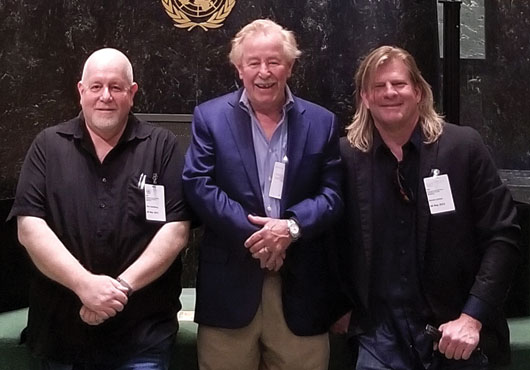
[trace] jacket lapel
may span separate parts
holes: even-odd
[[[263,203],[262,196],[259,184],[259,178],[257,169],[255,152],[253,142],[250,116],[239,105],[239,99],[242,90],[233,94],[234,99],[230,100],[229,103],[232,107],[226,114],[227,124],[229,128],[244,166],[252,192],[253,192],[261,205],[262,210],[263,208]]]
[[[367,264],[367,271],[371,271],[373,250],[373,199],[372,195],[373,185],[373,152],[364,153],[357,150],[354,153],[354,159],[355,171],[357,178],[356,185],[357,197],[359,206],[362,241]]]
[[[294,97],[294,104],[287,114],[288,120],[287,154],[288,162],[286,167],[285,180],[283,186],[284,191],[283,192],[281,202],[280,201],[281,207],[280,215],[286,209],[287,201],[291,191],[296,191],[291,185],[296,177],[300,167],[304,152],[305,146],[307,142],[307,136],[311,122],[304,115],[305,108],[302,107],[296,97]]]
[[[420,154],[420,161],[419,178],[417,200],[417,246],[419,255],[420,269],[421,271],[423,269],[427,235],[430,216],[430,211],[424,184],[423,179],[427,177],[432,176],[431,171],[435,168],[439,142],[439,138],[435,143],[429,144],[422,143]]]

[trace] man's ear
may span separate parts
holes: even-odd
[[[416,101],[418,105],[421,102],[422,98],[422,92],[420,88],[418,87],[413,88],[415,89],[416,95]]]
[[[362,104],[367,108],[365,109],[370,109],[368,98],[367,99],[366,92],[363,90],[361,90],[360,95],[362,100]]]
[[[85,88],[84,87],[81,81],[80,81],[77,83],[77,87],[79,95],[80,102],[81,104],[82,95]]]
[[[236,71],[237,69],[238,75],[240,80],[243,80],[242,71],[243,73],[241,64],[237,64],[236,66],[235,64]]]
[[[291,61],[293,62],[288,63],[288,71],[287,78],[290,78],[292,74],[292,71],[295,61]]]
[[[138,84],[135,82],[134,81],[130,88],[131,94],[133,98],[134,96],[138,90]]]

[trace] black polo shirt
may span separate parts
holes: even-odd
[[[189,220],[189,215],[184,203],[181,190],[182,152],[174,135],[166,129],[151,126],[130,115],[126,128],[119,142],[100,164],[81,115],[67,122],[46,129],[37,136],[26,157],[19,180],[15,201],[9,217],[26,215],[43,218],[70,252],[91,272],[116,277],[135,261],[165,222],[146,221],[144,191],[138,186],[141,175],[145,175],[147,184],[156,183],[165,187],[166,222]],[[181,260],[177,260],[160,278],[131,296],[124,310],[98,326],[88,326],[79,317],[81,302],[74,293],[37,272],[31,286],[28,325],[28,345],[35,354],[64,362],[106,362],[126,358],[158,343],[172,335],[177,330],[176,315],[179,308]]]

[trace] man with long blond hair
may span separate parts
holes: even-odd
[[[355,76],[357,109],[353,121],[347,128],[347,136],[341,142],[344,177],[345,225],[347,245],[342,250],[342,260],[346,261],[345,282],[355,309],[346,318],[359,346],[357,369],[488,369],[492,363],[506,362],[509,357],[508,327],[502,313],[502,307],[519,254],[518,241],[520,229],[516,222],[516,213],[510,193],[500,179],[487,149],[475,129],[447,124],[434,110],[431,88],[422,76],[412,56],[400,47],[382,46],[369,53],[362,62]],[[425,331],[427,323],[440,331],[440,338]]]

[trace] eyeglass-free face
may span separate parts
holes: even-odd
[[[386,61],[378,67],[373,76],[367,89],[361,92],[362,101],[366,108],[369,109],[375,124],[379,131],[394,132],[404,128],[414,127],[418,120],[419,116],[419,103],[421,99],[421,92],[413,83],[410,77],[410,73],[405,64],[400,59],[391,59]]]
[[[127,78],[124,66],[119,63],[114,63],[111,61],[105,60],[100,62],[98,61],[93,62],[86,71],[83,81],[78,83],[78,89],[80,96],[80,102],[88,129],[103,137],[116,133],[121,131],[127,121],[128,114],[133,104],[133,99],[138,87],[136,83],[130,83]]]

